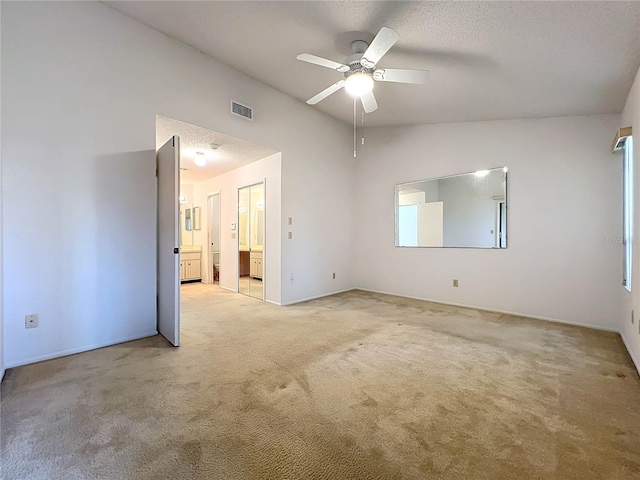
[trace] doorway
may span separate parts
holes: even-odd
[[[279,282],[280,272],[277,266],[280,260],[281,240],[277,234],[280,224],[281,153],[275,149],[159,115],[156,118],[156,148],[160,149],[168,138],[179,137],[180,145],[175,163],[174,190],[171,199],[177,210],[176,219],[171,221],[178,235],[170,251],[177,257],[177,283],[176,316],[180,317],[179,327],[196,335],[203,318],[215,319],[215,308],[203,316],[204,312],[191,310],[191,302],[198,298],[211,296],[210,304],[215,306],[215,297],[225,290],[243,293],[259,300],[278,302],[280,298]],[[253,204],[247,203],[247,232],[244,266],[247,270],[241,281],[247,288],[240,291],[238,232],[238,191],[246,186],[256,186],[252,192]],[[276,270],[269,274],[274,283],[266,285],[266,250],[275,257],[268,262]],[[267,200],[264,189],[267,179],[272,187]],[[264,203],[268,200],[272,213],[266,216]],[[171,283],[170,275],[159,274],[167,284]],[[160,231],[169,232],[174,229],[168,224]],[[273,237],[267,238],[267,230]],[[180,335],[176,328],[176,339]]]
[[[506,248],[506,221],[507,217],[506,206],[506,202],[502,201],[498,205],[498,222],[499,226],[498,231],[498,248]]]
[[[264,266],[265,254],[265,181],[244,187],[238,189],[238,292],[264,301],[265,270]]]
[[[211,284],[220,284],[220,191],[207,196],[207,211],[208,237],[209,253],[208,257],[209,261],[208,269],[209,273],[208,277]]]

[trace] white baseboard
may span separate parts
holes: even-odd
[[[563,324],[588,328],[615,333],[620,333],[618,329],[585,323],[575,322],[549,317],[540,316],[529,314],[495,309],[484,307],[480,307],[466,304],[462,304],[412,296],[364,288],[356,288],[356,290],[361,290],[369,292],[395,296],[434,303],[489,312],[492,312],[546,321]]]
[[[634,353],[634,352],[630,346],[629,342],[626,339],[625,335],[623,333],[619,333],[625,346],[637,370],[639,375],[640,375],[640,362],[639,360]]]
[[[65,350],[53,353],[35,357],[17,362],[6,366],[7,369],[57,358],[75,354],[106,347],[157,335],[157,330],[144,334],[132,336],[107,342],[103,342],[89,345],[72,349]]]
[[[265,303],[267,303],[278,306],[282,306],[282,304],[278,302],[266,299],[265,298]]]
[[[312,300],[325,297],[339,294],[354,290],[354,288],[345,289],[328,293],[318,295],[306,298],[296,300],[278,304],[281,306],[285,306],[292,305]]]
[[[236,289],[234,289],[224,286],[220,286],[220,288],[236,293],[238,293]]]

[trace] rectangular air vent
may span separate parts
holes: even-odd
[[[253,109],[245,105],[243,105],[235,101],[231,100],[231,113],[238,116],[251,120],[253,120]]]

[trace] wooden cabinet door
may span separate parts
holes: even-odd
[[[200,260],[191,260],[190,263],[190,278],[193,279],[200,279],[201,277],[201,264]]]

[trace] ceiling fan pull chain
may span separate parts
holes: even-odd
[[[364,108],[362,108],[361,130],[361,145],[364,145],[365,143],[364,130],[364,121],[365,115]]]
[[[357,114],[356,110],[357,104],[357,97],[354,97],[354,159],[357,155],[356,149],[357,137],[356,127],[357,123]]]

